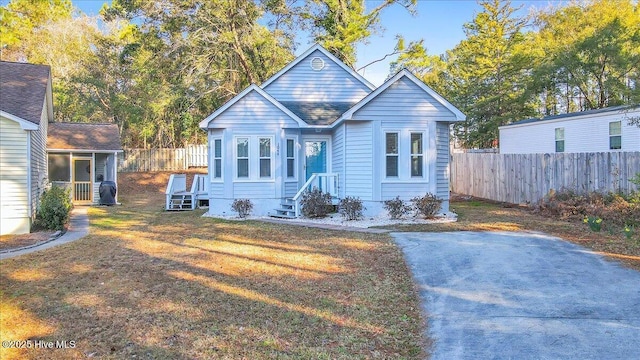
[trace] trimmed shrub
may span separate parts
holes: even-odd
[[[339,211],[343,218],[349,221],[353,220],[357,220],[363,217],[363,210],[366,209],[359,198],[347,196],[339,202]]]
[[[384,208],[388,213],[391,219],[400,219],[405,216],[413,209],[397,196],[395,199],[389,200],[384,201]]]
[[[304,216],[310,218],[320,218],[324,217],[329,213],[332,208],[331,203],[331,195],[328,193],[324,193],[318,188],[314,187],[311,191],[308,190],[303,193],[300,201],[301,207],[301,211]]]
[[[242,218],[246,218],[251,212],[253,208],[253,205],[250,199],[235,199],[232,204],[231,206],[232,210],[237,212],[239,217]]]
[[[420,215],[426,218],[432,218],[438,213],[441,208],[442,200],[437,198],[435,194],[428,193],[422,197],[414,197],[411,201],[416,212],[416,215]]]
[[[71,210],[73,206],[70,197],[70,189],[56,186],[52,186],[50,189],[45,191],[42,196],[39,208],[36,215],[36,225],[43,228],[51,230],[63,230],[69,219]]]

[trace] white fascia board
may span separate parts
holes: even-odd
[[[403,77],[406,77],[420,87],[420,88],[453,113],[456,119],[449,122],[465,121],[466,117],[463,113],[440,95],[417,78],[410,71],[403,69],[384,83],[381,86],[357,103],[340,117],[334,124],[335,126],[343,121],[350,119],[354,113],[363,107],[392,85]]]
[[[4,111],[0,110],[0,116],[4,117],[8,119],[16,122],[21,126],[22,130],[30,131],[34,131],[39,129],[38,125],[34,123]]]
[[[261,87],[265,88],[274,81],[306,58],[312,53],[317,50],[321,52],[344,70],[357,79],[361,82],[371,90],[375,90],[375,86],[371,83],[365,78],[354,70],[345,64],[323,47],[320,44],[316,44],[310,48],[291,62],[278,72],[274,75],[262,83]]]
[[[210,115],[199,123],[199,127],[205,130],[209,128],[209,123],[252,91],[255,91],[298,123],[300,127],[308,127],[308,125],[301,119],[278,101],[255,84],[252,84],[244,90],[215,111]]]

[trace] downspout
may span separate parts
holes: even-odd
[[[34,219],[33,196],[32,181],[32,166],[31,168],[32,163],[31,158],[32,152],[31,148],[32,140],[31,142],[32,131],[27,131],[27,159],[26,163],[27,171],[27,181],[28,195],[27,200],[28,210],[30,221],[30,227]]]

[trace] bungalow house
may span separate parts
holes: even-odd
[[[73,123],[50,123],[47,144],[49,181],[57,185],[70,187],[73,204],[79,205],[96,204],[100,203],[99,185],[103,181],[112,181],[117,185],[117,174],[118,154],[123,152],[117,124]]]
[[[0,235],[28,233],[35,216],[40,197],[45,188],[47,175],[46,144],[48,123],[53,121],[52,89],[50,69],[48,66],[0,61]]]
[[[319,45],[315,45],[301,55],[261,85],[251,85],[199,123],[208,133],[209,154],[208,187],[209,213],[213,215],[230,214],[232,200],[247,198],[253,202],[255,215],[278,215],[286,217],[299,215],[299,197],[305,189],[317,187],[338,199],[348,196],[361,198],[368,216],[382,212],[383,201],[398,196],[405,200],[431,192],[444,200],[442,211],[448,212],[449,188],[449,124],[465,119],[465,115],[408,71],[403,69],[377,88]]]
[[[629,123],[631,118],[640,118],[640,106],[617,106],[612,107],[545,117],[540,119],[529,119],[516,122],[499,128],[499,143],[500,153],[506,154],[529,153],[562,153],[605,152],[628,151],[640,151],[640,127]]]

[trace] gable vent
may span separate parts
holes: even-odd
[[[325,64],[324,60],[319,57],[314,57],[311,61],[311,68],[316,71],[319,71],[323,69],[325,65]]]

